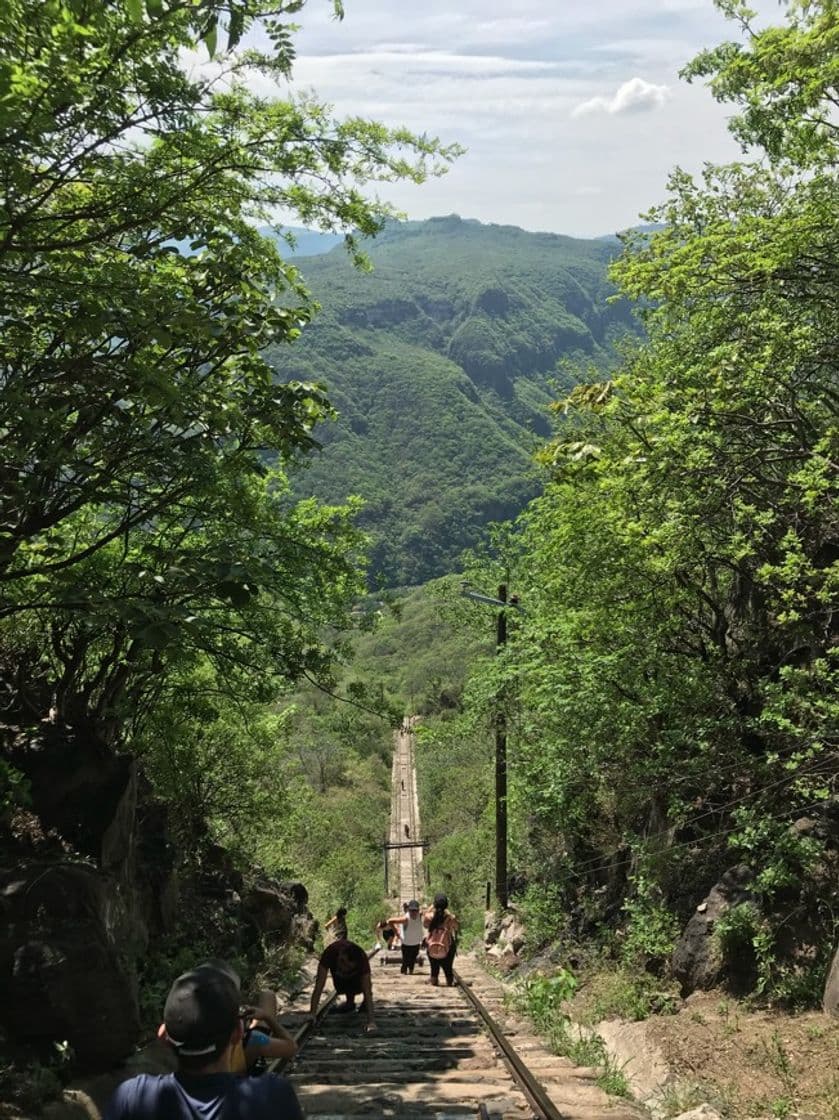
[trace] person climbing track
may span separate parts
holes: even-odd
[[[404,974],[408,973],[413,974],[423,937],[423,922],[420,916],[420,903],[413,898],[407,904],[404,914],[392,917],[388,920],[390,925],[401,929],[401,942],[402,962],[400,971]]]
[[[348,937],[347,919],[347,909],[344,907],[339,907],[333,916],[326,921],[324,925],[325,930],[331,935],[333,941]]]
[[[448,910],[448,900],[445,894],[440,893],[436,895],[432,906],[427,909],[423,917],[423,924],[427,931],[426,944],[431,973],[429,983],[436,986],[439,982],[439,974],[442,967],[448,987],[454,985],[453,962],[457,949],[456,937],[459,927],[459,922],[455,915]]]
[[[366,1012],[367,1021],[365,1030],[369,1033],[376,1030],[374,1016],[370,965],[366,953],[359,945],[343,937],[334,941],[325,949],[320,958],[315,983],[310,1002],[310,1017],[314,1021],[327,977],[330,973],[337,994],[345,996],[345,1003],[335,1010],[339,1013],[349,1013],[355,1011],[355,997],[361,994],[363,998],[359,1010]]]

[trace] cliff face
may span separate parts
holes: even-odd
[[[267,946],[288,943],[311,945],[314,933],[305,887],[241,875],[223,850],[210,844],[186,861],[168,835],[168,808],[153,798],[132,756],[116,753],[97,738],[94,729],[46,724],[34,732],[5,728],[8,756],[28,782],[29,806],[13,812],[6,828],[0,829],[0,1003],[0,1033],[13,1045],[23,1044],[48,1054],[55,1043],[69,1043],[79,1069],[105,1069],[133,1051],[142,1030],[137,968],[149,953],[158,955],[168,946],[204,955],[211,944],[214,956],[248,958],[256,965]]]

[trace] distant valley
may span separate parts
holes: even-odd
[[[318,432],[324,449],[295,481],[296,491],[336,502],[357,493],[367,500],[361,523],[372,536],[372,578],[385,586],[416,584],[455,568],[461,550],[475,544],[487,523],[513,517],[539,489],[530,456],[537,442],[550,432],[546,405],[573,382],[613,363],[617,339],[637,328],[626,302],[606,303],[613,291],[605,270],[620,247],[614,239],[581,240],[448,217],[393,225],[365,248],[375,267],[371,274],[355,270],[341,247],[298,263],[323,309],[295,346],[270,355],[279,376],[324,382],[340,416]]]

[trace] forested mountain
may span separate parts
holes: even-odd
[[[355,271],[341,248],[302,263],[301,270],[323,308],[293,349],[274,350],[270,358],[281,377],[323,382],[340,416],[318,430],[325,449],[295,481],[299,491],[336,502],[358,493],[367,501],[360,524],[373,535],[372,576],[389,585],[419,582],[453,568],[462,549],[474,543],[485,523],[515,516],[537,490],[530,457],[537,438],[548,435],[547,406],[561,387],[611,363],[617,338],[634,327],[628,303],[606,303],[613,290],[605,274],[618,245],[529,232],[510,226],[485,225],[453,216],[389,226],[368,251],[374,271]]]
[[[743,161],[672,174],[665,197],[607,275],[617,239],[584,241],[449,218],[395,225],[377,184],[422,183],[461,149],[288,95],[292,24],[305,1],[9,0],[0,7],[0,170],[9,190],[0,211],[0,429],[0,910],[0,1101],[22,1120],[74,1070],[113,1070],[159,1024],[162,994],[182,968],[212,956],[244,964],[258,989],[297,957],[284,931],[312,943],[306,900],[320,917],[345,902],[357,937],[382,913],[381,838],[387,834],[392,728],[418,715],[418,780],[432,894],[442,885],[468,934],[483,931],[484,885],[495,871],[497,910],[512,899],[532,961],[563,967],[523,989],[553,1045],[564,1033],[568,969],[600,962],[617,972],[631,1017],[659,1007],[673,980],[681,997],[713,985],[781,1006],[839,1010],[839,505],[836,489],[839,436],[839,131],[836,122],[839,17],[835,0],[786,0],[784,27],[751,28],[744,6],[719,0],[743,39],[702,53],[684,71],[728,105]],[[340,248],[312,258],[257,230],[265,214],[281,210],[300,225],[365,237],[375,271],[359,272]],[[725,1110],[727,1118],[805,1115],[780,1026],[767,1053],[784,1095]],[[400,595],[369,594],[357,503],[373,542],[373,576],[394,585],[450,572]],[[839,1089],[820,1025],[812,1048],[832,1079],[806,1114],[839,1118]],[[496,761],[506,763],[506,861],[493,795]],[[507,520],[488,547],[459,558],[489,520]],[[277,100],[253,91],[253,70],[282,79]],[[505,583],[504,627],[492,592]]]

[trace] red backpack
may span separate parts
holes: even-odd
[[[452,945],[452,935],[447,925],[443,924],[428,933],[426,941],[426,947],[429,958],[437,960],[442,960],[448,955]]]

